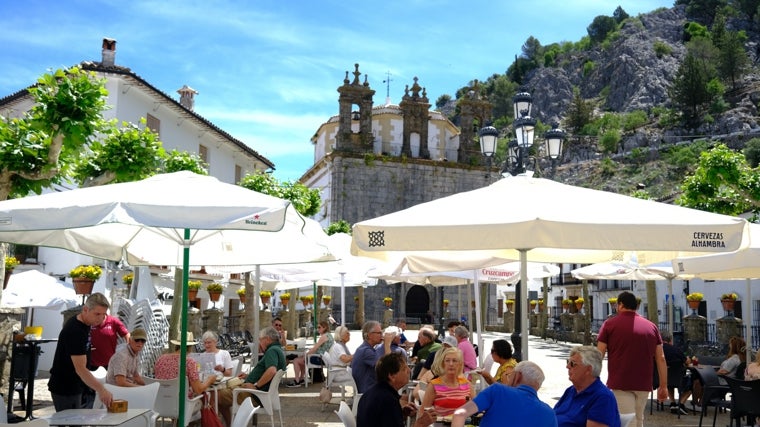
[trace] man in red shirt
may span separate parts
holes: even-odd
[[[657,326],[636,312],[638,302],[634,294],[624,291],[617,296],[618,314],[604,322],[599,332],[597,348],[603,356],[608,352],[608,374],[607,385],[615,395],[620,413],[636,413],[637,427],[643,427],[644,408],[651,390],[655,364],[659,375],[658,400],[663,401],[668,398],[667,385],[667,367],[663,350],[663,343]]]

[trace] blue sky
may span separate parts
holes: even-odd
[[[586,34],[586,28],[597,15],[611,15],[619,4],[631,16],[674,5],[672,0],[536,0],[529,2],[476,0],[454,1],[387,0],[382,2],[322,0],[262,0],[245,2],[220,0],[107,1],[95,0],[28,0],[20,1],[0,1],[0,98],[28,86],[49,69],[68,67],[85,60],[100,61],[102,37],[117,39],[116,64],[127,67],[170,96],[185,83],[198,91],[194,110],[276,163],[275,176],[281,180],[298,178],[313,164],[313,149],[309,139],[322,123],[338,112],[337,88],[356,62],[376,93],[374,104],[383,104],[386,94],[386,73],[390,73],[390,99],[398,104],[405,87],[416,75],[433,103],[441,94],[453,94],[473,79],[485,79],[495,73],[504,73],[530,35],[535,37],[544,45],[564,41],[576,41]]]

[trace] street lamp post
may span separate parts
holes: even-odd
[[[513,127],[515,132],[515,139],[508,142],[507,157],[501,172],[516,175],[526,173],[530,147],[534,146],[535,130],[537,122],[530,114],[532,107],[532,96],[526,92],[520,92],[513,97],[514,117]],[[528,285],[521,280],[515,285],[515,314],[514,331],[511,337],[515,357],[521,361],[523,354],[522,349],[527,346],[527,325],[523,325],[522,313],[527,302],[527,291],[523,292],[523,287]],[[562,153],[562,146],[565,139],[565,132],[558,128],[558,124],[554,124],[552,129],[544,133],[545,151],[552,161],[552,169],[556,167],[556,161]],[[482,154],[486,156],[489,172],[492,159],[496,150],[496,140],[499,132],[492,126],[488,126],[481,129],[479,134]],[[526,252],[529,248],[515,248]]]

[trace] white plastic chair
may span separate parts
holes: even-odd
[[[336,365],[332,365],[330,357],[326,354],[322,357],[327,369],[327,376],[325,384],[325,387],[332,389],[332,387],[340,387],[341,401],[346,401],[346,388],[350,386],[355,399],[356,401],[356,396],[357,387],[351,373],[350,367]],[[322,412],[325,409],[327,404],[322,404]],[[353,405],[356,405],[355,400]]]
[[[627,414],[620,414],[620,426],[623,427],[628,427],[628,425],[634,418],[635,420],[635,413],[629,413]]]
[[[230,427],[246,427],[250,424],[254,414],[255,414],[260,407],[254,407],[251,399],[245,399],[243,403],[239,407],[232,420]]]
[[[335,411],[335,412],[343,423],[344,427],[356,427],[356,417],[352,411],[344,401],[341,401],[340,404],[339,409]]]
[[[154,411],[158,413],[158,417],[165,418],[169,418],[173,420],[177,420],[179,416],[179,411],[177,401],[179,393],[179,379],[164,380],[144,377],[146,384],[159,383],[159,389],[155,401]],[[186,427],[191,421],[200,420],[200,411],[202,407],[202,400],[203,394],[185,399],[185,407],[184,422]],[[187,378],[183,377],[186,382],[186,392],[191,389],[187,383]]]
[[[261,403],[260,413],[265,414],[269,414],[272,427],[274,427],[274,411],[278,411],[280,422],[280,426],[283,426],[281,405],[279,395],[279,386],[283,376],[285,375],[286,370],[279,370],[274,376],[270,383],[268,391],[250,389],[248,388],[237,388],[233,389],[233,402],[232,413],[236,414],[240,405],[237,403],[239,394],[254,394]]]
[[[310,355],[304,354],[305,362],[304,383],[306,388],[308,388],[311,377],[310,373],[310,369],[322,369],[326,367],[326,363],[324,363],[324,359],[319,355]],[[316,364],[311,362],[311,356],[319,356],[323,359],[323,364]]]
[[[150,409],[152,413],[149,422],[149,426],[155,426],[158,415],[155,408],[156,404],[156,399],[160,385],[159,383],[151,383],[144,386],[136,387],[123,387],[105,383],[104,386],[108,391],[112,393],[114,399],[119,399],[126,400],[130,409]],[[98,393],[96,393],[95,400],[93,407],[95,410],[105,407],[100,400]],[[135,421],[136,425],[140,425],[140,419],[135,419],[124,425],[133,425]]]

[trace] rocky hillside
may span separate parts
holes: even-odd
[[[735,18],[728,22],[729,30],[744,29],[749,38],[745,46],[754,67],[744,76],[737,89],[727,94],[728,110],[696,129],[673,128],[665,129],[658,124],[658,119],[651,114],[653,107],[671,107],[668,90],[686,53],[683,27],[688,22],[685,7],[681,5],[668,9],[660,9],[628,20],[611,43],[585,51],[560,56],[557,60],[558,67],[536,69],[528,75],[524,85],[534,98],[534,114],[544,123],[560,121],[565,117],[573,97],[573,88],[578,87],[584,99],[593,101],[599,115],[606,111],[619,112],[645,111],[650,113],[650,123],[623,136],[622,149],[612,158],[621,165],[612,174],[608,164],[607,171],[601,171],[599,166],[602,156],[593,138],[571,138],[561,166],[557,170],[555,179],[575,184],[624,193],[629,193],[643,185],[652,196],[662,198],[675,193],[683,177],[683,171],[673,173],[659,154],[662,149],[675,144],[689,143],[696,139],[723,140],[735,148],[740,148],[746,140],[759,134],[757,105],[760,100],[760,75],[754,65],[760,34],[750,31],[750,25]],[[632,166],[626,160],[634,149],[639,153],[646,152],[648,164]],[[655,44],[666,45],[670,53],[658,56],[654,48]]]

